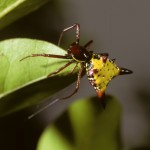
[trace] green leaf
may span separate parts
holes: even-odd
[[[119,103],[114,98],[110,96],[106,96],[106,107],[107,108],[103,109],[100,101],[98,98],[89,98],[82,100],[78,101],[71,105],[69,109],[65,112],[64,113],[56,122],[45,129],[39,140],[37,147],[38,150],[46,150],[50,149],[61,150],[113,150],[120,150],[121,148],[120,129],[120,125],[121,107]]]
[[[34,11],[40,7],[47,2],[49,1],[47,0],[1,0],[0,3],[0,29],[6,26],[16,20],[28,14],[33,11]]]
[[[70,60],[62,59],[51,58],[41,57],[31,57],[22,61],[19,61],[24,57],[36,53],[47,53],[52,54],[65,55],[66,51],[54,45],[44,41],[35,40],[27,39],[12,39],[0,42],[0,71],[1,69],[0,78],[0,116],[34,105],[48,97],[64,88],[76,80],[76,70],[73,74],[69,75],[68,74],[71,70],[74,64],[68,67],[58,74],[52,77],[48,78],[47,79],[47,75],[52,72],[55,71]]]

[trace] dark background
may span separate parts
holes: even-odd
[[[127,76],[122,76],[117,78],[111,82],[106,92],[113,95],[119,100],[123,107],[122,128],[121,128],[123,143],[126,148],[146,147],[150,147],[150,120],[149,116],[150,112],[150,83],[149,79],[150,73],[150,17],[150,1],[146,0],[128,0],[124,1],[116,0],[70,0],[59,1],[51,0],[50,2],[30,15],[26,16],[2,30],[0,33],[0,40],[17,37],[35,38],[36,39],[46,40],[56,44],[61,30],[75,23],[79,23],[81,27],[81,44],[89,40],[94,40],[91,50],[98,52],[108,52],[111,58],[116,58],[116,63],[121,66],[130,69],[134,71],[134,74]],[[18,113],[1,119],[0,130],[2,129],[0,137],[2,139],[0,143],[5,149],[35,149],[38,137],[48,122],[50,122],[54,118],[48,114],[55,111],[55,116],[59,114],[64,107],[65,109],[65,104],[60,103],[56,104],[56,108],[51,109],[45,113],[48,117],[43,114],[40,117],[40,122],[44,122],[40,124],[37,116],[29,121],[23,111],[18,116]],[[77,95],[72,98],[72,100],[82,97],[96,94],[85,76],[81,82],[81,87]],[[68,41],[67,36],[71,34],[66,34],[65,39],[67,44]],[[73,89],[75,87],[71,86],[69,90]],[[71,32],[72,37],[75,33]],[[64,47],[68,44],[63,45]]]

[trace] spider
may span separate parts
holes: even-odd
[[[80,24],[76,23],[66,28],[61,32],[60,37],[58,42],[58,46],[60,46],[60,43],[64,33],[70,30],[75,28],[76,30],[76,41],[71,44],[67,50],[67,51],[66,55],[45,54],[32,54],[23,58],[24,59],[20,59],[23,60],[30,57],[35,57],[39,56],[53,58],[67,59],[70,61],[65,64],[65,65],[61,67],[57,70],[49,74],[48,77],[50,77],[53,75],[55,75],[63,70],[73,63],[75,63],[75,65],[71,72],[72,73],[78,65],[79,63],[80,67],[77,77],[76,87],[74,91],[69,95],[61,99],[65,99],[69,98],[75,94],[78,90],[80,86],[80,81],[82,74],[83,70],[86,70],[86,73],[89,81],[95,90],[97,94],[97,96],[101,99],[104,97],[107,86],[111,79],[119,75],[130,74],[133,72],[131,70],[120,67],[119,67],[114,63],[115,59],[112,59],[112,60],[108,58],[109,54],[107,53],[93,53],[93,51],[89,51],[90,46],[93,42],[93,39],[88,42],[83,46],[80,45]]]

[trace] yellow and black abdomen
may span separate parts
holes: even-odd
[[[98,96],[101,97],[102,97],[105,91],[108,84],[111,80],[113,78],[118,75],[119,75],[120,70],[113,61],[105,57],[105,61],[104,59],[104,56],[102,56],[99,54],[93,54],[93,55],[92,59],[88,62],[86,64],[86,71],[88,78],[88,79],[96,91]]]

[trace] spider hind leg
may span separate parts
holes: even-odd
[[[59,68],[59,69],[49,74],[47,77],[49,77],[56,74],[60,72],[66,68],[74,62],[74,60],[71,61],[67,63],[63,66]]]
[[[77,93],[78,89],[79,91],[81,77],[83,70],[83,64],[81,64],[81,67],[78,73],[77,82],[76,83],[76,87],[74,91],[69,95],[65,97],[61,98],[62,100],[70,98],[72,96],[76,93]]]

